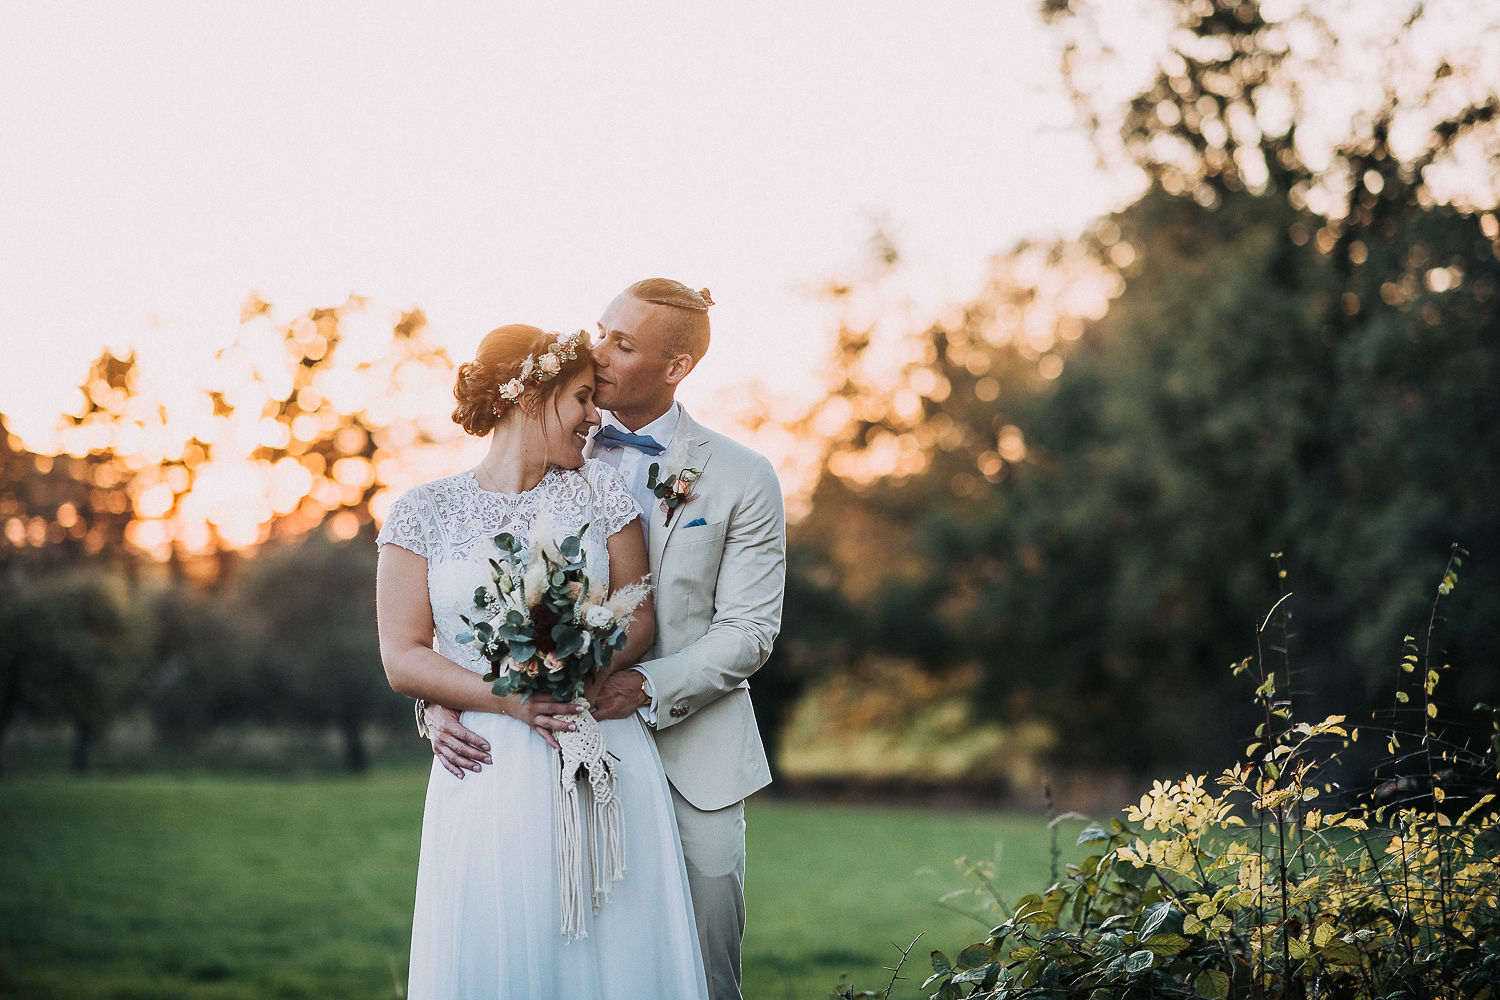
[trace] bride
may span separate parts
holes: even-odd
[[[487,741],[488,767],[470,774],[435,760],[426,792],[407,995],[413,1000],[579,997],[601,998],[706,997],[705,977],[669,789],[654,743],[638,717],[599,723],[616,771],[624,814],[626,875],[586,918],[583,938],[563,936],[553,814],[555,732],[573,729],[578,706],[544,699],[495,696],[481,676],[490,667],[476,651],[457,642],[478,586],[485,583],[495,535],[507,531],[525,544],[548,541],[531,537],[533,520],[565,534],[582,528],[589,575],[615,591],[647,576],[647,555],[636,501],[612,467],[582,457],[588,434],[598,423],[592,358],[586,341],[552,335],[532,326],[508,325],[488,333],[473,360],[458,367],[453,418],[469,433],[492,438],[486,455],[475,469],[414,487],[396,500],[380,533],[377,599],[381,655],[390,684],[398,693],[465,711],[461,722]],[[611,671],[633,664],[650,646],[655,622],[650,598],[637,607],[625,647],[615,655]]]

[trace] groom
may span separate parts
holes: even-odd
[[[665,278],[634,283],[611,302],[598,323],[603,339],[594,350],[597,405],[607,413],[589,448],[592,456],[617,468],[643,508],[657,620],[654,645],[637,667],[611,676],[596,697],[592,711],[599,719],[619,719],[638,711],[652,728],[673,796],[712,1000],[739,1000],[740,949],[745,923],[745,798],[771,781],[746,681],[766,661],[780,626],[785,574],[785,521],[778,479],[766,458],[694,421],[674,398],[677,387],[707,352],[710,338],[709,295]],[[459,724],[455,713],[429,706],[427,719],[436,753],[460,768],[478,769],[477,737]],[[660,480],[691,469],[697,476],[685,501],[673,508],[652,492],[648,477],[654,463]]]

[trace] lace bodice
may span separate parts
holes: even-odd
[[[422,484],[403,493],[391,506],[376,545],[396,544],[427,559],[429,592],[439,652],[475,673],[484,673],[489,667],[473,648],[458,645],[453,638],[467,628],[459,617],[472,611],[474,590],[488,579],[487,559],[495,554],[494,536],[507,531],[527,545],[537,513],[545,508],[560,538],[588,524],[583,544],[591,580],[607,581],[609,572],[607,539],[642,513],[619,473],[609,466],[591,458],[578,470],[550,469],[533,489],[517,494],[493,493],[482,488],[469,471]]]

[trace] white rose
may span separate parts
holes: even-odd
[[[595,605],[588,608],[585,614],[585,622],[590,628],[597,629],[602,628],[613,623],[614,617],[610,610],[600,605]]]
[[[559,372],[562,364],[561,360],[556,354],[550,353],[542,355],[539,360],[539,366],[545,374],[550,376],[555,375]]]

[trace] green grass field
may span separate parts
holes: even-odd
[[[0,782],[0,997],[69,1000],[383,998],[402,996],[426,770],[396,769],[357,779],[277,780],[215,777],[31,778]],[[746,995],[754,1000],[827,997],[843,972],[862,988],[884,988],[898,950],[924,931],[899,997],[916,997],[931,948],[953,950],[978,937],[979,923],[935,905],[945,891],[963,886],[952,862],[961,855],[992,860],[1000,847],[1002,884],[1010,894],[1042,887],[1048,874],[1048,838],[1043,822],[1035,817],[780,802],[762,797],[749,804],[749,927],[744,950]],[[1063,832],[1069,845],[1078,824]]]

